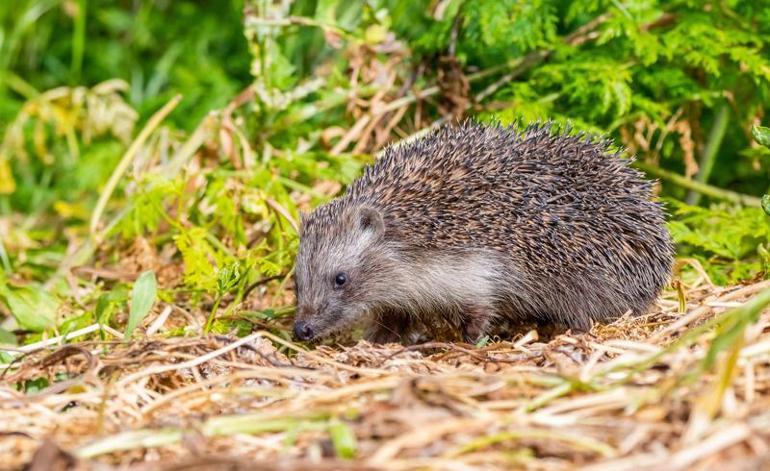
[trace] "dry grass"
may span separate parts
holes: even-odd
[[[770,358],[770,311],[723,346],[714,362],[710,356],[730,335],[714,321],[760,293],[770,294],[770,280],[728,288],[713,287],[704,275],[698,282],[666,294],[647,317],[624,318],[586,333],[562,333],[544,337],[534,330],[481,347],[439,342],[411,347],[366,344],[308,349],[261,331],[244,338],[224,336],[169,338],[172,328],[187,326],[198,333],[207,314],[162,303],[144,325],[145,340],[122,343],[123,333],[95,324],[69,335],[8,351],[16,358],[11,364],[0,364],[0,468],[67,469],[511,469],[651,470],[656,469],[770,469]],[[343,104],[355,123],[323,129],[320,137],[331,154],[375,152],[394,139],[409,139],[481,102],[552,52],[540,49],[516,61],[464,76],[454,63],[444,62],[438,85],[415,91],[414,79],[399,79],[398,67],[409,52],[397,44],[387,44],[387,60],[365,46],[351,51],[350,83],[359,87],[328,103],[309,103],[285,129]],[[132,143],[111,176],[90,219],[90,238],[85,242],[73,238],[57,274],[76,287],[75,275],[112,280],[133,280],[142,270],[155,269],[162,287],[178,286],[183,268],[158,254],[162,251],[139,236],[120,255],[121,266],[111,267],[105,260],[79,267],[75,262],[104,256],[106,236],[122,215],[110,215],[106,205],[136,158],[148,152],[145,173],[171,177],[187,166],[188,187],[201,181],[201,170],[220,166],[205,153],[226,155],[235,169],[253,169],[255,156],[282,152],[266,142],[252,150],[234,111],[253,100],[258,88],[250,86],[219,114],[208,116],[186,141],[158,150],[145,142],[179,100],[175,98],[156,113]],[[610,18],[603,14],[564,39],[573,46],[597,38],[596,26]],[[50,386],[33,393],[18,392],[18,384],[48,378]],[[337,194],[340,182],[321,181],[317,193]],[[491,84],[471,98],[468,84],[494,78]],[[273,200],[265,203],[292,226],[294,219]],[[315,79],[294,90],[297,97],[305,96],[319,84]],[[261,299],[265,306],[290,304],[285,299]],[[112,342],[81,341],[99,332]],[[310,204],[308,194],[295,195],[299,208]],[[422,109],[434,100],[440,119]],[[252,231],[263,231],[264,224],[253,224]]]
[[[346,347],[319,347],[310,351],[262,331],[246,337],[150,338],[139,342],[78,343],[16,352],[17,362],[2,366],[0,389],[0,454],[3,467],[41,469],[105,469],[130,467],[137,469],[586,469],[761,469],[770,458],[770,311],[748,328],[733,371],[724,375],[725,352],[711,368],[701,368],[714,336],[713,329],[692,330],[770,287],[770,280],[744,286],[718,288],[705,284],[688,289],[685,313],[673,292],[662,298],[651,315],[636,319],[626,318],[583,334],[564,333],[542,342],[535,331],[478,348],[461,344],[436,343],[412,347],[359,343]],[[66,378],[37,393],[24,395],[12,385],[40,376]]]

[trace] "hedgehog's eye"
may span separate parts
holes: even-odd
[[[335,279],[335,285],[336,287],[340,287],[344,285],[347,281],[348,279],[347,274],[343,272],[340,272],[336,274]]]

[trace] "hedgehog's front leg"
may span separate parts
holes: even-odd
[[[466,307],[462,315],[460,326],[463,338],[468,343],[474,344],[484,336],[490,326],[490,322],[492,317],[492,310],[488,307],[477,305]]]
[[[410,336],[413,327],[411,319],[407,314],[389,311],[377,314],[373,317],[372,322],[365,332],[364,336],[369,342],[377,344],[397,343],[406,341]]]

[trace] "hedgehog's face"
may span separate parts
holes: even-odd
[[[317,339],[347,328],[359,322],[374,306],[372,294],[388,258],[384,245],[384,224],[381,213],[371,208],[341,208],[337,201],[318,209],[303,222],[300,237],[300,245],[295,266],[295,275],[297,306],[294,331],[297,339],[304,340]]]

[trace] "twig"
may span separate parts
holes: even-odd
[[[666,465],[672,467],[668,469],[686,469],[700,459],[706,456],[713,455],[730,446],[738,443],[755,434],[747,424],[739,423],[726,428],[719,427],[712,435],[705,439],[701,440],[689,447],[681,450],[671,456]]]
[[[176,176],[188,161],[212,134],[212,130],[214,129],[217,122],[215,112],[205,117],[189,138],[182,145],[162,171],[163,175],[170,179]]]
[[[263,278],[254,282],[250,285],[244,290],[243,299],[246,299],[251,292],[252,291],[259,286],[263,285],[271,281],[277,280],[287,276],[287,273],[280,274]]]
[[[549,56],[553,50],[540,49],[531,52],[522,58],[517,58],[500,65],[496,66],[468,75],[468,82],[472,83],[487,78],[507,69],[514,69],[488,86],[474,97],[466,106],[466,110],[470,108],[473,103],[478,103],[492,95],[502,86],[525,72]],[[440,92],[440,87],[432,86],[392,101],[373,111],[371,115],[375,117],[388,112],[405,107],[419,100],[428,98]],[[572,33],[564,37],[564,42],[569,45],[580,45],[591,37],[594,29],[609,19],[610,15],[606,13],[597,17],[576,30]],[[427,127],[423,128],[399,141],[399,144],[407,143],[424,135],[431,130],[445,123],[447,119],[442,117]],[[341,147],[346,147],[348,143]]]
[[[500,65],[483,70],[473,74],[468,75],[468,81],[473,82],[478,81],[496,74],[504,70],[514,68],[516,69],[506,76],[513,74],[508,80],[519,75],[549,55],[553,51],[541,49],[530,53],[522,58],[517,58]],[[396,110],[404,106],[437,94],[441,91],[438,86],[432,86],[405,96],[399,99],[394,100],[379,108],[373,111],[372,116],[378,116],[385,113]],[[566,37],[565,40],[568,44],[572,44],[597,26],[604,22],[609,18],[609,14],[603,14],[593,20]],[[484,94],[482,98],[487,97]]]
[[[7,350],[0,348],[0,350],[12,356],[22,353],[28,353],[46,348],[52,346],[62,344],[67,341],[72,339],[90,334],[99,330],[108,330],[112,334],[121,337],[122,335],[110,327],[102,324],[93,324],[91,325],[64,335],[58,336],[20,347]],[[0,368],[7,368],[7,365],[0,365]]]
[[[122,378],[117,385],[120,388],[124,387],[133,382],[146,377],[162,373],[195,367],[233,350],[243,345],[251,342],[263,336],[264,332],[260,331],[246,337],[244,337],[230,344],[189,361],[146,369]]]
[[[272,198],[266,198],[265,201],[267,205],[277,213],[283,217],[290,225],[297,235],[299,233],[299,225],[297,221],[293,218],[289,211]]]
[[[514,66],[512,71],[506,74],[485,88],[482,92],[478,94],[475,100],[477,103],[484,100],[495,93],[500,87],[514,79],[533,66],[539,63],[550,55],[552,51],[548,50],[538,50],[530,53],[522,59]]]
[[[352,34],[336,25],[315,20],[311,18],[299,16],[293,16],[282,18],[266,18],[250,15],[244,20],[247,26],[275,27],[298,26],[307,26],[316,27],[328,32],[331,32],[345,38],[353,38]]]
[[[148,337],[154,334],[164,325],[170,314],[172,310],[172,306],[167,305],[160,314],[156,318],[146,330],[146,334]]]
[[[322,429],[326,425],[322,422],[329,417],[320,411],[307,414],[294,416],[272,415],[261,413],[212,417],[201,424],[198,431],[205,437],[226,436],[238,434],[251,434],[283,431],[296,428],[302,423],[307,430],[312,424],[317,424],[317,428]],[[139,448],[154,448],[176,443],[182,440],[185,432],[184,428],[169,427],[158,430],[144,429],[119,433],[84,446],[75,450],[75,454],[81,458],[88,458],[112,452],[129,450]]]
[[[462,419],[451,419],[436,423],[426,424],[420,427],[416,427],[414,431],[399,436],[386,442],[377,449],[368,460],[372,464],[382,466],[396,456],[402,449],[410,447],[420,447],[432,442],[444,435],[456,433],[468,433],[475,430],[489,428],[490,424],[482,420]]]
[[[615,451],[611,446],[592,438],[573,433],[554,430],[527,428],[523,428],[481,437],[463,445],[446,453],[445,456],[450,457],[456,457],[465,453],[479,449],[484,449],[501,442],[516,440],[538,439],[550,442],[552,441],[561,442],[572,447],[597,454],[603,457],[610,457],[615,455]]]

